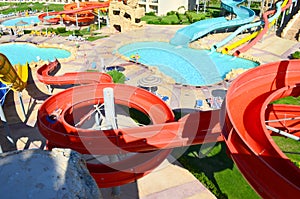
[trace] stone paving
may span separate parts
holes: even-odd
[[[126,83],[131,85],[138,86],[138,80],[143,77],[154,75],[162,77],[163,82],[158,88],[157,92],[161,95],[166,95],[170,97],[166,103],[172,108],[181,108],[194,109],[196,99],[204,99],[203,111],[210,109],[205,99],[226,93],[227,86],[222,82],[218,84],[198,87],[178,84],[174,83],[168,78],[157,72],[157,70],[127,61],[115,55],[115,51],[122,45],[138,41],[168,41],[181,26],[157,26],[147,25],[145,28],[125,33],[116,33],[100,40],[92,42],[79,42],[80,47],[77,50],[75,41],[69,41],[62,37],[55,37],[25,36],[18,38],[11,36],[1,36],[0,43],[14,42],[28,42],[37,44],[42,43],[53,44],[71,47],[76,49],[73,60],[61,61],[62,67],[58,74],[74,71],[84,71],[91,68],[92,63],[96,63],[97,69],[102,70],[104,66],[118,65],[122,64],[125,68],[124,73],[129,80]],[[29,79],[27,88],[23,92],[23,96],[26,112],[26,117],[22,115],[17,94],[12,92],[8,93],[4,106],[4,109],[12,136],[17,146],[10,146],[5,138],[5,134],[3,125],[0,126],[1,132],[1,145],[3,149],[8,151],[14,149],[21,150],[31,148],[45,148],[46,141],[39,132],[36,125],[37,112],[39,107],[50,95],[45,85],[38,81],[36,77],[36,70],[41,63],[37,63],[38,66],[31,66],[29,70]],[[157,198],[174,198],[180,195],[180,198],[196,198],[200,197],[211,198],[215,197],[201,185],[190,173],[178,166],[170,163],[166,160],[163,164],[165,167],[131,184],[122,186],[122,198],[142,198],[146,199]],[[256,57],[263,63],[271,62],[289,58],[290,54],[300,48],[300,43],[283,39],[274,35],[274,33],[269,33],[257,44],[247,52],[248,55]],[[106,188],[101,191],[109,198],[109,192]],[[53,94],[60,91],[64,88],[55,88]]]

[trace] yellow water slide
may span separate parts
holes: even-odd
[[[229,45],[224,47],[221,51],[223,54],[228,54],[230,50],[234,49],[243,44],[251,40],[257,36],[262,30],[263,29],[256,31],[240,40]],[[284,0],[283,4],[281,6],[282,8],[286,6],[289,0]],[[273,26],[275,24],[276,20],[272,21],[269,25],[269,28]]]
[[[28,78],[28,63],[22,66],[21,64],[17,64],[14,68],[8,59],[4,54],[0,53],[0,81],[5,84],[11,86],[10,88],[15,91],[21,91],[26,87]]]
[[[262,29],[259,30],[243,38],[242,39],[235,42],[229,45],[224,47],[221,51],[223,54],[228,54],[231,50],[236,48],[249,41],[256,37],[262,30]],[[269,24],[269,28],[273,26],[274,25],[276,21],[275,20],[273,21]]]

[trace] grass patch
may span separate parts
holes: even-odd
[[[40,3],[36,2],[36,3],[31,2],[25,3],[10,3],[4,2],[6,3],[0,3],[0,7],[10,5],[8,6],[12,6],[11,7],[5,10],[2,10],[1,13],[3,14],[7,14],[15,12],[19,12],[20,11],[22,12],[26,10],[31,10],[36,11],[34,10],[40,11],[44,11],[45,13],[47,9],[44,5],[44,3]],[[62,11],[63,9],[64,4],[49,4],[48,9],[50,11]],[[31,7],[29,7],[30,4],[34,5]],[[16,8],[12,7],[15,6],[16,6]]]
[[[108,74],[113,78],[113,82],[116,83],[124,84],[125,82],[126,77],[125,76],[123,73],[116,70],[111,70],[113,71],[108,71],[107,74]]]
[[[236,166],[232,160],[228,156],[226,152],[226,146],[224,142],[219,142],[214,147],[210,147],[207,144],[191,146],[185,152],[178,160],[187,169],[202,183],[218,198],[230,198],[237,199],[241,198],[250,199],[260,198],[254,190],[250,186],[241,174]],[[174,149],[173,154],[176,158],[182,149]]]
[[[150,118],[145,114],[142,112],[138,110],[133,108],[129,108],[129,114],[132,119],[138,124],[147,125],[149,125],[151,122]]]
[[[93,35],[95,36],[90,36],[86,37],[86,40],[92,42],[93,41],[107,37],[109,36],[105,35]]]
[[[275,142],[282,151],[283,152],[284,152],[287,157],[299,167],[300,159],[300,146],[299,141],[298,141],[291,139],[279,136],[274,136],[272,137]]]
[[[300,95],[299,97],[287,96],[289,97],[285,97],[274,101],[269,104],[285,104],[296,105],[300,105]]]

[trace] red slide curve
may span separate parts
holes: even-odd
[[[66,4],[64,7],[64,11],[56,12],[50,12],[41,14],[38,16],[39,20],[43,22],[45,21],[49,23],[57,24],[60,20],[60,17],[54,17],[49,19],[45,19],[46,16],[64,15],[63,20],[66,21],[76,22],[76,16],[73,14],[77,14],[77,21],[80,23],[85,23],[90,22],[94,19],[94,15],[90,12],[95,9],[104,8],[108,8],[110,3],[110,1],[106,1],[108,2],[100,2],[102,3],[96,2],[80,2],[79,4],[79,8],[77,7],[78,5],[77,3]]]
[[[294,106],[284,105],[268,105],[271,101],[291,94],[299,96],[299,89],[296,85],[299,83],[300,73],[300,60],[293,60],[291,61],[282,61],[268,64],[249,70],[237,78],[228,90],[226,101],[226,114],[225,127],[223,133],[231,156],[244,176],[255,190],[264,198],[293,198],[300,193],[300,171],[286,156],[278,147],[274,142],[269,132],[266,127],[265,120],[283,118],[287,116],[296,116],[300,109],[293,110]],[[281,125],[277,123],[277,127],[286,128],[290,125]]]
[[[150,171],[160,164],[169,153],[171,148],[206,142],[214,142],[223,140],[221,136],[221,131],[219,125],[219,111],[209,112],[199,112],[190,114],[178,121],[174,121],[174,114],[166,104],[157,96],[143,89],[127,85],[111,84],[93,84],[71,88],[52,96],[45,101],[39,110],[38,117],[38,126],[40,131],[46,139],[48,139],[51,147],[67,147],[84,154],[103,155],[124,154],[132,152],[140,152],[128,159],[119,161],[117,165],[112,163],[107,166],[102,164],[94,165],[88,164],[90,171],[98,183],[99,187],[106,187],[117,186],[126,183],[132,182]],[[108,87],[113,88],[115,100],[116,104],[134,108],[145,113],[150,117],[153,124],[148,126],[111,130],[97,130],[83,129],[75,126],[92,110],[94,105],[103,103],[103,89]],[[60,115],[56,115],[56,119],[51,119],[53,114],[57,112],[59,110]],[[148,156],[146,162],[144,156]],[[128,171],[134,167],[134,171]],[[124,179],[120,178],[120,174]]]
[[[53,85],[64,85],[79,84],[83,84],[104,83],[111,83],[112,81],[112,77],[105,73],[95,72],[78,72],[66,73],[60,76],[52,76],[51,73],[59,69],[60,64],[58,60],[56,58],[56,60],[47,64],[42,65],[37,71],[37,76],[39,81],[43,82],[44,84]]]
[[[92,84],[70,88],[48,98],[40,107],[38,113],[38,127],[43,136],[48,140],[48,147],[67,147],[84,154],[90,154],[96,157],[103,155],[107,157],[126,156],[115,162],[103,162],[101,158],[95,162],[88,162],[87,167],[100,187],[110,187],[120,185],[134,181],[150,172],[164,160],[172,148],[204,143],[221,141],[225,138],[229,153],[242,173],[254,189],[264,198],[292,198],[300,193],[299,169],[293,164],[277,146],[272,139],[271,132],[266,129],[266,121],[289,117],[296,117],[300,108],[294,109],[294,106],[282,105],[269,105],[271,101],[289,95],[299,95],[300,89],[297,85],[300,75],[299,60],[270,63],[250,70],[239,76],[232,84],[228,91],[226,99],[226,105],[221,112],[217,110],[191,113],[175,122],[173,111],[157,96],[143,89],[131,86],[108,83]],[[152,120],[152,125],[112,130],[100,130],[81,128],[80,123],[95,109],[95,105],[101,105],[104,101],[103,90],[108,87],[114,89],[114,102],[119,106],[130,107],[145,113]],[[300,124],[291,122],[276,122],[269,124],[283,130],[288,129],[294,135],[300,135],[296,129]],[[50,71],[53,66],[40,69],[41,74],[45,71]],[[220,118],[225,118],[225,122],[220,124]],[[50,82],[55,85],[55,80]],[[221,128],[224,136],[221,136]]]
[[[118,161],[118,163],[94,164],[88,163],[88,168],[100,187],[108,187],[121,185],[127,183],[132,182],[145,175],[158,166],[166,157],[171,152],[171,148],[207,142],[223,141],[219,124],[219,111],[209,112],[201,112],[189,114],[178,121],[174,121],[174,115],[171,109],[157,96],[143,89],[127,85],[120,84],[104,83],[111,82],[110,76],[100,73],[67,73],[61,76],[52,76],[48,74],[57,69],[59,62],[56,60],[44,65],[38,69],[38,79],[45,84],[63,85],[64,84],[89,84],[84,86],[79,86],[68,89],[52,96],[46,100],[40,108],[38,114],[38,126],[40,131],[47,140],[49,148],[58,147],[67,147],[84,154],[103,155],[126,154],[134,152],[137,154],[125,159]],[[94,105],[98,105],[104,103],[103,89],[108,87],[113,88],[114,92],[114,99],[116,104],[136,109],[148,115],[153,124],[148,126],[122,129],[100,131],[80,128],[79,124],[84,120],[89,113],[94,110]]]
[[[246,45],[237,50],[232,54],[235,56],[239,56],[240,54],[245,52],[255,45],[256,43],[262,39],[262,38],[267,32],[269,28],[269,22],[268,17],[269,15],[273,15],[276,11],[277,10],[271,10],[264,13],[263,14],[264,27],[262,31],[250,42]],[[287,4],[287,5],[282,8],[281,7],[281,12],[282,12],[291,6],[292,2],[292,0],[289,0]]]
[[[277,105],[269,105],[267,110],[266,111],[266,118],[268,125],[269,125],[282,131],[287,132],[292,135],[299,137],[300,137],[300,130],[299,132],[300,126],[299,120],[300,118],[300,106],[294,105],[281,105],[275,104]],[[292,87],[292,90],[288,90],[293,92],[286,92],[288,91],[287,89],[284,93],[280,93],[280,95],[287,96],[285,95],[298,97],[298,94],[300,91],[294,92],[296,89],[299,89],[299,87]]]

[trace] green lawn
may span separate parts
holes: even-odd
[[[62,11],[63,9],[64,4],[49,4],[49,6],[48,7],[45,7],[44,3],[35,3],[31,2],[25,3],[9,3],[5,2],[7,3],[0,3],[0,7],[9,5],[12,6],[8,9],[4,10],[1,11],[2,14],[6,14],[11,13],[17,11],[33,10],[44,11],[46,12],[47,8],[48,8],[49,11]],[[28,5],[32,4],[33,6],[31,7]],[[15,8],[13,7],[14,5],[15,7]]]
[[[254,190],[250,186],[239,171],[237,167],[227,154],[226,151],[226,144],[224,143],[218,143],[214,146],[210,147],[205,147],[207,144],[191,146],[184,152],[185,148],[174,149],[173,155],[178,158],[182,165],[187,169],[209,189],[218,198],[241,199],[239,198],[247,199],[260,198]],[[278,146],[296,166],[300,167],[300,145],[298,141],[292,139],[279,136],[273,136],[274,141]],[[300,97],[295,97],[289,96],[272,102],[272,103],[283,104],[289,104],[300,105]]]
[[[294,140],[292,139],[279,136],[273,136],[273,139],[275,142],[279,147],[285,154],[290,160],[296,164],[296,166],[300,167],[300,146],[299,141]]]
[[[197,145],[189,147],[187,151],[179,158],[180,163],[190,171],[218,198],[223,198],[238,199],[242,198],[247,199],[251,199],[260,198],[256,193],[250,186],[246,181],[237,168],[233,161],[228,156],[226,152],[226,146],[224,142],[220,143],[217,143],[214,147],[210,147],[205,149],[205,145]],[[175,149],[173,154],[176,158],[179,153],[181,149]]]

